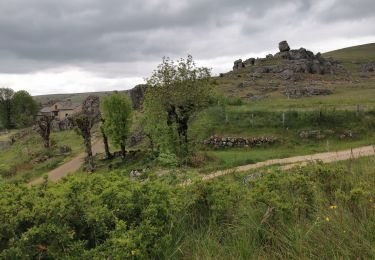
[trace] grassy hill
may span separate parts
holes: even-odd
[[[366,62],[375,61],[375,43],[370,43],[368,44],[360,45],[337,50],[325,53],[324,52],[324,56],[328,57],[332,57],[341,60],[341,61],[346,63],[357,62]]]

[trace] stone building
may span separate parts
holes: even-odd
[[[69,99],[68,99],[64,101],[59,101],[50,106],[43,107],[40,111],[38,115],[40,116],[45,115],[52,116],[59,120],[63,120],[68,117],[72,116],[82,111],[82,104],[78,103],[74,103]]]

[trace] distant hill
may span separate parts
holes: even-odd
[[[343,105],[342,99],[346,97],[346,104],[355,104],[361,101],[362,104],[367,103],[373,104],[371,100],[364,102],[368,99],[373,99],[375,93],[372,88],[375,75],[369,75],[364,78],[360,78],[361,64],[371,61],[375,61],[375,42],[370,44],[360,45],[328,52],[322,55],[326,58],[331,57],[342,62],[345,68],[352,73],[352,78],[348,79],[346,74],[331,75],[309,74],[302,73],[297,81],[280,79],[271,73],[256,79],[252,76],[258,67],[276,65],[283,61],[273,60],[267,60],[256,66],[251,67],[225,73],[223,77],[215,77],[217,91],[227,97],[237,99],[237,98],[255,103],[259,105],[272,106],[271,100],[275,101],[280,100],[285,103],[285,107],[290,105],[286,98],[280,91],[294,84],[303,87],[315,86],[328,88],[335,92],[328,97],[317,97],[319,102],[328,103],[335,103],[339,99]],[[74,102],[81,102],[89,95],[94,94],[100,97],[110,94],[111,90],[106,92],[79,93],[44,95],[34,97],[36,101],[43,104],[51,100],[61,100],[70,99]],[[356,89],[352,89],[353,79],[357,82]],[[300,106],[305,106],[306,102],[302,101]],[[365,90],[358,91],[359,86]],[[279,106],[280,104],[273,102]]]
[[[111,91],[108,91],[104,92],[93,92],[81,93],[61,94],[54,94],[44,95],[34,96],[34,98],[37,102],[42,104],[46,103],[51,100],[62,100],[71,99],[72,102],[77,103],[83,102],[89,95],[97,95],[100,97],[105,96],[113,92]],[[124,91],[118,91],[121,92],[126,92]]]
[[[355,46],[337,50],[325,53],[324,54],[325,57],[332,57],[336,59],[340,60],[345,63],[358,62],[364,62],[375,61],[375,43],[372,43],[368,44],[356,46]]]

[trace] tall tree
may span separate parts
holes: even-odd
[[[150,122],[157,122],[166,126],[171,136],[178,139],[177,145],[179,149],[175,151],[185,156],[188,152],[188,131],[190,120],[193,115],[208,105],[209,99],[212,89],[210,81],[211,77],[210,70],[204,67],[197,67],[194,62],[192,56],[188,56],[187,59],[180,59],[177,63],[165,57],[154,73],[147,81],[148,89],[147,87],[144,105],[146,115],[150,118]],[[152,126],[148,129],[152,129]]]
[[[34,121],[34,117],[37,113],[39,109],[39,105],[37,103],[27,91],[22,90],[17,92],[13,95],[11,102],[12,118],[16,126],[16,127],[21,128],[26,127],[32,125],[33,121]]]
[[[13,127],[12,116],[11,118],[12,110],[12,98],[14,94],[13,90],[9,88],[0,88],[0,121],[4,128],[11,128]]]
[[[118,93],[114,93],[103,100],[101,104],[101,109],[103,118],[105,119],[104,124],[104,129],[107,134],[113,142],[121,148],[122,157],[125,158],[126,150],[126,146],[127,140],[129,136],[132,119],[132,105],[129,97],[123,94]]]

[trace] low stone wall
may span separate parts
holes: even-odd
[[[276,138],[271,136],[265,137],[264,136],[258,137],[251,137],[247,138],[237,137],[234,138],[230,137],[222,137],[214,135],[209,138],[209,139],[204,141],[203,143],[204,145],[216,148],[223,148],[242,147],[242,148],[262,146],[269,145],[274,143],[278,140]]]
[[[331,137],[336,136],[341,139],[349,139],[354,138],[354,134],[351,130],[347,130],[340,132],[337,133],[333,130],[304,130],[306,131],[302,131],[299,133],[299,137],[302,139],[309,139],[322,140],[328,138],[326,137]]]

